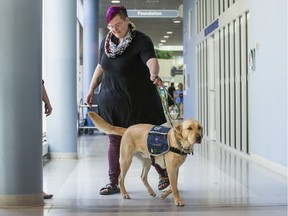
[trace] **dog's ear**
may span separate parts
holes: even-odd
[[[177,140],[183,139],[182,138],[182,124],[181,124],[175,127],[175,136]]]
[[[199,123],[198,124],[198,129],[201,130],[201,137],[203,137],[203,133],[204,134],[202,125]]]

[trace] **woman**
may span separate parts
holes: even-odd
[[[142,123],[146,123],[160,125],[166,122],[160,97],[158,94],[156,84],[161,82],[158,76],[159,70],[159,66],[158,61],[155,56],[154,46],[150,38],[143,33],[136,30],[129,21],[126,8],[122,6],[111,6],[106,13],[106,19],[108,26],[109,32],[101,44],[100,51],[99,62],[94,72],[87,97],[86,103],[91,106],[93,100],[94,90],[101,84],[101,88],[97,98],[100,116],[114,126],[128,127],[135,124]],[[120,172],[119,163],[119,153],[121,137],[114,135],[109,135],[108,161],[109,165],[109,175],[110,183],[100,190],[100,194],[107,195],[119,192],[118,183],[118,177]],[[170,185],[166,170],[156,165],[156,170],[158,171],[160,180],[158,187],[160,191]]]

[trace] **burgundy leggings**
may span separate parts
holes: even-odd
[[[109,139],[108,155],[109,171],[108,170],[109,175],[109,179],[111,183],[118,184],[118,179],[120,172],[119,158],[120,154],[120,148],[121,136],[115,135],[108,135]]]
[[[108,135],[109,139],[108,156],[109,169],[108,174],[109,172],[109,178],[110,182],[114,184],[118,184],[118,178],[120,174],[120,167],[119,162],[120,152],[120,148],[121,136],[115,135]],[[159,175],[164,175],[166,171],[166,169],[162,169],[158,164],[155,164],[155,160],[153,161],[152,159],[152,164],[155,168]]]

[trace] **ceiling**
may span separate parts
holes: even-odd
[[[163,45],[166,46],[183,46],[183,21],[181,17],[176,18],[129,18],[136,26],[137,30],[142,31],[151,38],[155,46],[158,47],[161,39],[164,39],[163,35],[167,35],[166,31],[171,31],[173,32],[169,37]],[[111,0],[99,0],[99,17],[100,15],[99,23],[100,27],[106,29],[107,24],[105,20],[105,15],[108,8],[112,5],[121,5],[125,6],[127,10],[144,9],[149,10],[153,9],[160,10],[178,10],[179,6],[183,4],[183,0],[121,0],[121,2],[117,4],[111,3]],[[179,20],[180,22],[179,24],[175,24],[173,20]]]

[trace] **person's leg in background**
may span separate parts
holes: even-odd
[[[183,120],[183,103],[179,103],[179,107],[178,105],[179,109],[179,120]]]

